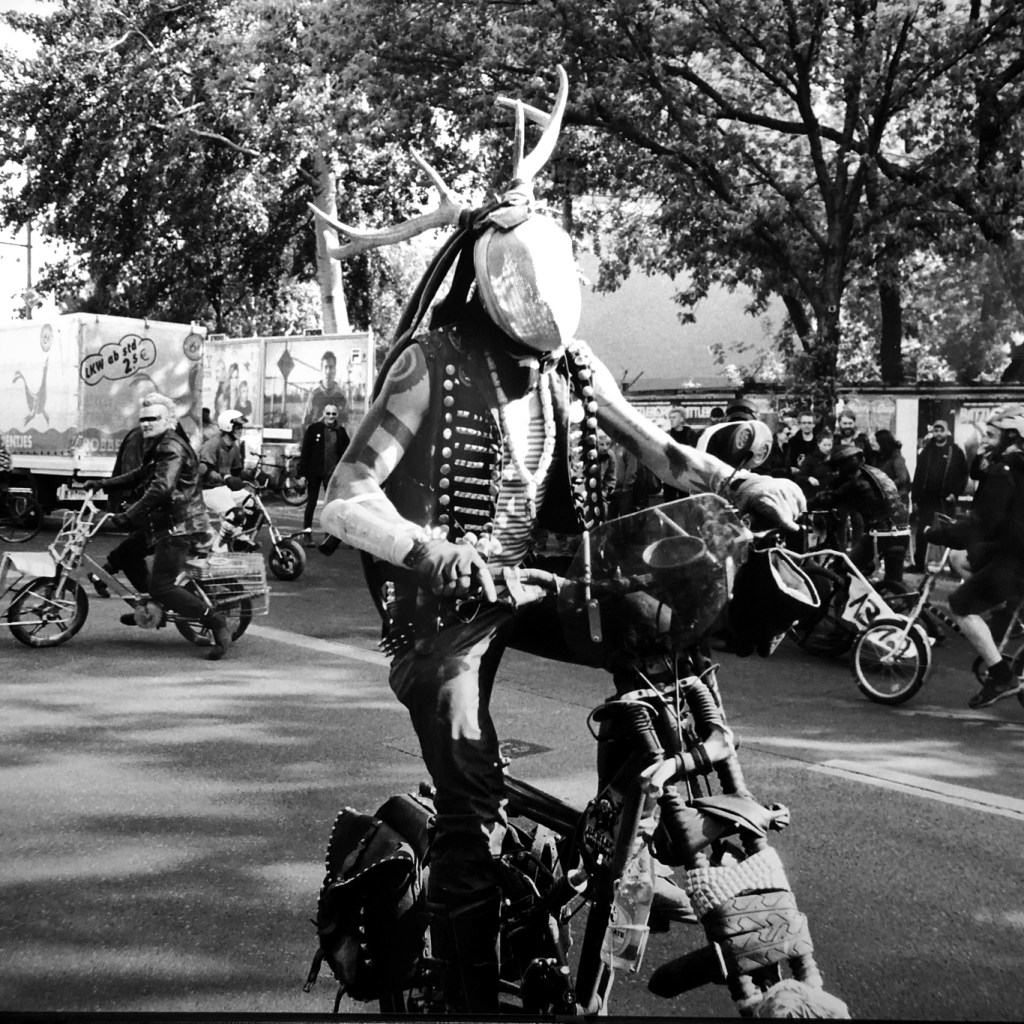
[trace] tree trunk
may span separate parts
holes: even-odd
[[[897,281],[886,278],[879,278],[877,285],[881,323],[880,352],[880,366],[882,382],[889,385],[901,385],[904,381],[902,358],[902,342],[903,328],[901,291]]]
[[[324,232],[317,225],[317,276],[321,294],[323,328],[324,334],[350,333],[351,329],[345,300],[340,262],[330,257],[325,249]],[[318,149],[314,154],[313,160],[317,183],[314,190],[314,205],[332,218],[337,219],[336,192],[335,177],[323,152]]]

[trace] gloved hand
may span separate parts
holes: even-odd
[[[132,521],[125,513],[117,513],[111,517],[108,522],[112,529],[127,532],[131,532],[134,528]]]
[[[773,524],[794,531],[798,529],[797,517],[806,511],[807,503],[803,492],[793,480],[757,475],[752,475],[740,481],[731,491],[731,495],[741,511],[754,513],[765,518]]]
[[[86,479],[78,481],[78,485],[83,489],[90,493],[103,488],[104,482],[96,479]]]
[[[405,563],[414,571],[427,589],[436,595],[465,597],[479,587],[485,599],[492,602],[497,600],[497,594],[493,580],[485,563],[477,550],[469,544],[458,544],[439,539],[417,541]]]

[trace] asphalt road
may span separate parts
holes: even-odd
[[[353,551],[343,550],[328,559],[311,550],[307,572],[292,584],[273,580],[269,615],[259,618],[222,663],[206,662],[174,632],[128,629],[117,622],[120,602],[92,599],[85,628],[63,647],[31,651],[0,631],[0,821],[0,1010],[328,1013],[335,988],[325,971],[311,994],[300,991],[316,942],[311,924],[330,821],[343,804],[371,811],[392,793],[415,786],[423,775],[406,716],[387,688],[385,660],[375,652],[377,625]],[[722,684],[748,782],[759,798],[789,805],[794,824],[774,840],[811,931],[827,984],[861,1019],[1020,1020],[1024,1014],[1020,967],[1024,945],[1024,762],[1024,708],[1012,698],[977,713],[965,707],[974,685],[967,646],[955,638],[941,648],[922,693],[898,710],[871,704],[858,693],[847,663],[814,660],[786,642],[769,661],[722,655]],[[605,677],[512,653],[504,663],[496,693],[496,717],[519,775],[581,805],[591,796],[594,748],[585,715],[610,690]],[[641,973],[617,980],[612,1011],[621,1015],[731,1016],[734,1010],[723,988],[712,987],[666,1002],[646,992],[650,969],[701,941],[693,927],[652,938]],[[277,504],[271,508],[280,524],[298,528],[298,511]],[[344,1001],[341,1009],[358,1014],[372,1008]],[[29,545],[42,550],[52,533]]]

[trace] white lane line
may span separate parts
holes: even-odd
[[[278,643],[287,644],[301,648],[345,657],[387,668],[390,661],[381,653],[367,650],[339,642],[310,637],[290,631],[266,626],[250,626],[248,633]]]
[[[904,773],[873,767],[852,761],[832,760],[819,765],[807,764],[809,770],[937,801],[997,815],[1024,822],[1024,801],[1002,795],[955,785]]]
[[[819,765],[807,764],[809,770],[937,801],[977,811],[982,811],[1024,822],[1024,801],[987,792],[935,781],[917,776],[866,766],[857,762],[838,760],[832,760]],[[301,648],[353,659],[384,668],[388,668],[389,660],[382,654],[339,642],[310,637],[289,631],[266,626],[250,626],[249,633],[268,640]]]

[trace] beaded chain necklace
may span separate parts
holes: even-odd
[[[539,484],[545,477],[552,462],[555,446],[555,427],[551,394],[549,373],[540,373],[538,388],[543,417],[544,437],[542,451],[536,470],[531,473],[516,446],[508,425],[506,416],[507,396],[501,384],[496,366],[491,355],[487,352],[486,359],[497,400],[499,419],[507,450],[518,475],[525,486],[528,512],[531,518],[536,517],[536,500]]]

